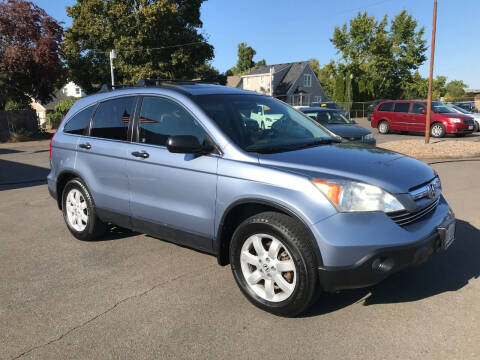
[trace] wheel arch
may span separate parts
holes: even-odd
[[[81,179],[84,184],[88,187],[83,179],[78,173],[73,170],[68,170],[61,172],[57,178],[56,188],[57,196],[57,203],[59,210],[62,210],[62,199],[63,191],[67,183],[71,180],[75,178],[77,178]]]
[[[217,260],[220,265],[224,266],[229,264],[229,251],[231,238],[237,226],[251,216],[267,211],[273,211],[282,213],[293,218],[301,224],[302,224],[309,235],[309,241],[314,252],[318,266],[322,266],[323,262],[319,247],[310,228],[304,220],[293,211],[285,206],[269,200],[251,198],[236,201],[229,205],[223,213],[221,220],[218,226],[215,241],[215,251],[217,256]]]

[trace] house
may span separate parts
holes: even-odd
[[[275,97],[292,105],[301,106],[308,106],[313,102],[319,102],[328,100],[322,87],[308,61],[295,62],[263,66],[256,67],[246,74],[241,76],[228,76],[226,85],[234,87],[253,91]]]
[[[53,111],[57,103],[63,100],[73,99],[85,96],[86,95],[80,87],[73,82],[71,80],[55,93],[51,101],[45,104],[32,100],[30,105],[36,112],[39,120],[40,126],[44,126],[46,122],[47,118],[46,116],[48,111]]]

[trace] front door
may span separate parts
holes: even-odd
[[[130,200],[133,226],[137,230],[151,234],[170,241],[181,243],[211,252],[213,242],[218,156],[214,154],[202,155],[170,153],[165,146],[168,137],[175,135],[195,135],[202,144],[207,137],[204,130],[189,112],[178,103],[163,97],[147,96],[142,99],[141,106],[136,120],[138,135],[137,142],[130,144],[127,169],[130,186]]]
[[[424,132],[425,130],[426,118],[426,109],[424,105],[419,103],[413,103],[410,116],[412,120],[411,125],[411,131],[418,132]]]

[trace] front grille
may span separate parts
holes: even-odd
[[[472,119],[465,119],[463,120],[464,124],[470,125],[474,125],[474,120]]]
[[[425,207],[419,210],[413,212],[405,211],[401,211],[388,214],[391,219],[400,226],[405,226],[420,220],[428,215],[435,210],[438,205],[440,198],[439,196],[435,200]]]

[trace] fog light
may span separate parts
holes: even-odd
[[[375,259],[372,264],[372,271],[379,272],[388,272],[393,268],[394,264],[394,260],[391,258],[380,257],[380,258]]]

